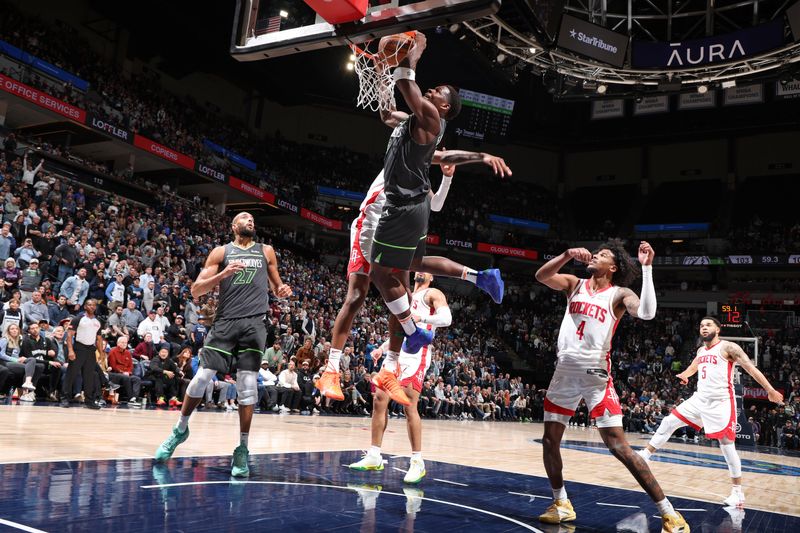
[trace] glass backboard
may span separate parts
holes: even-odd
[[[502,0],[370,0],[367,15],[364,19],[335,26],[326,22],[310,7],[300,0],[237,0],[230,52],[233,57],[241,61],[252,61],[347,44],[351,42],[358,43],[388,35],[414,30],[421,30],[442,25],[448,25],[485,16],[498,11]]]

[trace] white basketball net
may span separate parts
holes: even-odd
[[[374,52],[370,52],[370,45],[378,42],[376,40],[363,43],[359,46],[351,43],[350,47],[355,57],[354,68],[359,80],[359,93],[357,99],[357,106],[362,108],[371,110],[375,112],[392,110],[396,109],[394,94],[395,81],[393,77],[393,66],[399,62],[395,59],[400,49],[399,46],[391,56],[380,55],[377,49],[378,43],[373,46]]]

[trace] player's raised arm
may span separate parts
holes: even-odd
[[[277,265],[277,257],[272,246],[264,244],[263,249],[264,255],[268,262],[268,275],[270,285],[275,295],[279,298],[286,298],[292,295],[292,290],[290,286],[282,282]]]
[[[495,175],[499,175],[503,177],[512,175],[512,172],[506,163],[503,158],[486,153],[480,152],[474,152],[459,150],[443,150],[436,150],[431,163],[435,164],[460,165],[467,164],[482,163],[491,167]]]
[[[425,316],[415,316],[415,322],[428,324],[438,328],[451,326],[452,321],[452,314],[445,296],[441,290],[433,288],[429,290],[425,296],[427,305],[435,311],[433,315]]]
[[[443,208],[455,171],[455,165],[442,164],[441,167],[443,175],[441,184],[435,195],[432,191],[428,192],[431,198],[430,205],[431,211],[438,212]]]
[[[768,393],[768,399],[772,402],[778,404],[783,404],[783,395],[773,387],[769,381],[757,367],[753,363],[749,357],[739,345],[733,342],[728,341],[724,341],[723,351],[728,358],[741,366],[741,368],[757,381]]]
[[[563,274],[558,271],[573,259],[586,263],[590,263],[592,256],[591,252],[584,248],[572,248],[550,260],[537,270],[535,276],[537,281],[555,290],[559,290],[571,294],[580,281],[576,276],[569,274]]]
[[[415,119],[412,130],[412,136],[417,143],[424,144],[429,144],[439,135],[441,128],[439,111],[431,100],[424,97],[416,81],[415,69],[420,58],[426,47],[427,41],[425,35],[417,31],[415,38],[415,42],[408,53],[399,64],[393,74],[397,88],[414,115]],[[430,89],[434,91],[439,89]]]
[[[641,297],[637,296],[632,290],[626,288],[619,291],[626,309],[631,316],[646,320],[651,320],[656,316],[657,300],[653,282],[652,271],[652,266],[654,255],[654,251],[651,245],[645,241],[641,241],[638,253],[639,260],[642,266],[642,290]]]
[[[233,275],[244,268],[244,264],[236,261],[230,262],[220,273],[219,268],[224,259],[225,248],[220,246],[213,249],[207,259],[204,267],[191,287],[191,293],[194,298],[198,298],[206,294],[212,290],[224,279]]]

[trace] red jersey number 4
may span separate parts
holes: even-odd
[[[578,327],[576,333],[576,334],[580,340],[582,340],[584,336],[584,330],[586,322],[587,321],[582,321]]]

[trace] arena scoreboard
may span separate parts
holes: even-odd
[[[462,105],[462,112],[454,121],[455,132],[459,136],[484,141],[501,141],[508,135],[512,116],[516,101],[465,89],[459,89]]]
[[[721,336],[746,336],[750,329],[746,327],[745,317],[745,310],[743,304],[731,303],[723,303],[720,307],[719,318],[721,325]]]

